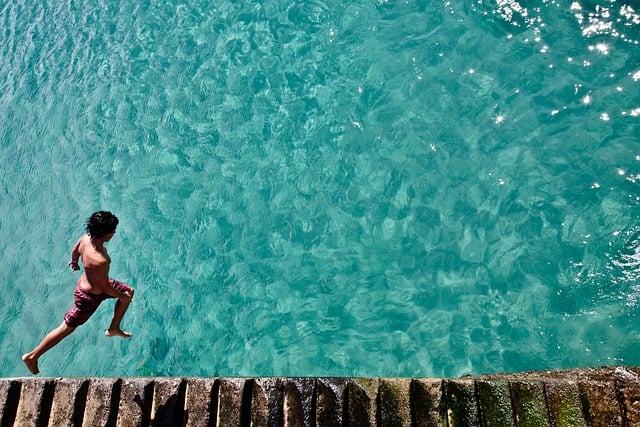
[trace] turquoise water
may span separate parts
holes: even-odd
[[[39,361],[43,376],[126,375],[456,376],[476,373],[640,363],[639,305],[640,301],[640,10],[631,0],[547,1],[309,1],[299,2],[46,0],[0,2],[0,237],[0,376],[27,375],[19,355],[32,349],[69,308],[78,274],[66,269],[72,243],[83,233],[83,222],[94,210],[109,209],[121,219],[117,235],[108,245],[113,260],[111,275],[132,285],[138,291],[123,326],[136,334],[130,341],[103,337],[114,303],[106,302],[91,320]]]

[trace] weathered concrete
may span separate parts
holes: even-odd
[[[390,426],[397,427],[457,426],[554,427],[577,426],[640,426],[640,369],[627,367],[605,367],[596,369],[534,372],[466,377],[454,379],[364,378],[24,378],[0,379],[0,426],[295,426]]]

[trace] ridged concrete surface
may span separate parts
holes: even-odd
[[[350,378],[18,378],[0,379],[0,422],[2,426],[236,426],[536,426],[640,426],[640,369],[620,366],[591,369],[535,372],[442,379]]]

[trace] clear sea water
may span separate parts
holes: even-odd
[[[617,364],[640,365],[640,139],[640,6],[633,0],[465,0],[248,1],[13,0],[0,3],[0,358],[0,376],[28,375],[19,357],[62,321],[79,274],[66,269],[71,246],[84,231],[83,222],[94,210],[112,210],[121,220],[117,235],[108,245],[113,261],[110,275],[133,285],[138,292],[123,325],[136,335],[130,340],[104,338],[114,301],[105,302],[92,319],[40,360],[42,376],[441,376]]]

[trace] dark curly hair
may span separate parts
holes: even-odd
[[[99,239],[107,234],[115,232],[119,221],[117,217],[108,211],[97,211],[88,218],[86,224],[86,232],[93,238]]]

